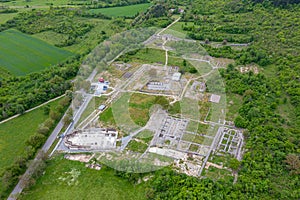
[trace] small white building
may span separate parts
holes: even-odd
[[[210,97],[209,101],[215,103],[219,103],[220,101],[221,96],[214,94],[213,93]]]
[[[101,104],[98,108],[98,110],[102,111],[107,107],[103,104]]]
[[[106,93],[107,90],[109,86],[109,82],[107,81],[103,82],[104,83],[100,82],[94,83],[91,84],[91,88],[95,90],[95,93],[93,93],[97,96],[100,95],[104,93]]]
[[[181,73],[177,72],[173,74],[172,79],[174,81],[180,81],[181,75]]]

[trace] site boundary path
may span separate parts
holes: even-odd
[[[41,151],[46,152],[49,150],[55,140],[62,129],[64,125],[64,124],[63,120],[66,114],[64,114],[64,115],[59,122],[55,128],[52,132],[43,146],[41,150]],[[16,200],[19,194],[23,191],[24,187],[22,184],[21,178],[18,183],[15,187],[11,193],[8,198],[8,200]],[[30,175],[31,171],[31,167],[29,166],[24,174],[25,175]],[[33,160],[37,160],[37,156],[36,158]]]
[[[28,110],[24,111],[24,114],[30,112],[43,106],[60,98],[66,95],[64,94],[48,101],[37,106]],[[0,124],[2,124],[9,121],[22,115],[23,114],[17,114],[4,120],[0,121]]]

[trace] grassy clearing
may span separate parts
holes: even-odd
[[[104,166],[100,171],[86,168],[84,163],[66,160],[62,156],[58,156],[51,160],[50,160],[44,175],[40,178],[34,186],[23,193],[25,194],[19,199],[26,200],[36,199],[51,200],[49,199],[64,200],[72,199],[76,200],[83,199],[108,200],[124,200],[130,199],[141,200],[146,199],[145,194],[144,185],[143,184],[134,185],[123,179],[116,176],[114,170],[111,169]]]
[[[92,9],[88,12],[95,13],[101,13],[107,16],[114,17],[124,16],[127,17],[132,17],[136,15],[136,14],[147,10],[151,5],[151,3],[147,3],[143,4],[139,4],[127,6],[119,7],[104,8],[98,9]]]
[[[191,121],[188,123],[187,130],[188,131],[193,132],[201,134],[205,134],[206,133],[208,128],[209,128],[209,125],[198,123],[200,122]]]
[[[218,169],[214,167],[210,167],[207,171],[207,168],[204,172],[204,176],[210,178],[214,180],[225,179],[233,179],[232,175],[230,174],[232,173],[225,169]]]
[[[205,169],[204,174],[205,176],[210,178],[214,180],[217,180],[221,178],[224,179],[231,179],[233,178],[231,172],[225,169],[220,169],[210,166],[209,169]],[[228,163],[231,157],[229,155],[225,155],[225,154],[221,156],[214,155],[210,158],[209,162],[211,162],[218,165],[225,167],[228,167]]]
[[[182,113],[181,112],[181,106],[179,101],[176,102],[172,105],[170,106],[168,110],[169,114],[174,115]]]
[[[130,114],[130,110],[129,103],[131,96],[129,93],[126,93],[117,100],[117,101],[112,104],[112,111],[113,117],[118,127],[126,134],[128,134],[138,129],[139,127],[133,120]]]
[[[20,156],[24,152],[25,146],[25,142],[29,137],[35,133],[39,125],[47,119],[49,115],[45,115],[43,110],[44,106],[40,108],[20,116],[14,119],[0,125],[0,174],[3,172],[4,168],[10,166],[14,161],[16,157]],[[50,106],[53,107],[57,106],[59,100],[49,103]]]
[[[188,36],[185,34],[185,33],[177,31],[170,29],[168,29],[164,31],[163,34],[170,34],[176,37],[184,39]]]
[[[0,24],[4,24],[5,23],[9,20],[15,17],[18,13],[1,13],[0,16]]]
[[[12,73],[16,75],[24,75],[33,72],[40,71],[45,68],[64,60],[73,54],[72,53],[58,48],[51,45],[43,41],[22,33],[16,30],[10,29],[0,33],[0,44],[1,42],[0,51],[0,65]]]
[[[142,142],[139,142],[135,140],[131,140],[128,145],[127,148],[127,149],[135,152],[144,153],[146,150],[148,146],[148,145]]]
[[[142,94],[133,94],[130,99],[129,105],[129,109],[130,115],[133,121],[137,124],[141,126],[145,126],[148,121],[150,117],[150,116],[149,112],[152,105],[154,105],[156,98],[155,96],[151,96]]]
[[[226,94],[227,99],[227,103],[226,118],[229,121],[234,121],[235,117],[237,117],[238,113],[238,109],[242,106],[242,96],[235,94],[227,93],[229,94]]]
[[[148,144],[149,144],[152,139],[153,139],[154,133],[153,131],[149,130],[145,130],[137,134],[136,137],[137,138],[143,141]]]
[[[189,148],[189,151],[197,152],[199,147],[200,146],[194,145],[196,144],[191,144]]]
[[[193,134],[189,134],[185,133],[182,138],[182,140],[188,141],[189,142],[193,142],[198,144],[202,144],[205,138],[202,136]]]
[[[211,102],[204,102],[200,101],[199,103],[200,111],[200,120],[203,121],[204,121],[205,118],[211,106]]]
[[[103,41],[103,37],[108,37],[114,33],[114,30],[111,29],[111,21],[109,20],[97,19],[81,18],[76,20],[76,21],[81,22],[87,22],[94,26],[94,28],[87,33],[82,37],[80,37],[76,39],[76,43],[70,46],[66,47],[64,47],[65,50],[70,51],[74,53],[80,53],[78,54],[85,53],[93,49],[102,41]],[[75,20],[74,23],[76,23]]]
[[[199,120],[200,116],[200,113],[195,111],[199,110],[198,107],[198,102],[192,99],[184,97],[181,102],[181,113],[183,116],[183,117],[192,119],[197,120]]]
[[[115,126],[113,125],[116,125],[116,123],[113,116],[112,108],[111,107],[107,109],[101,114],[100,113],[100,117],[99,119],[103,124],[107,126],[111,125]]]
[[[200,75],[203,75],[208,73],[212,70],[212,66],[208,63],[206,62],[192,61],[193,60],[189,61],[191,65],[195,67]]]
[[[39,39],[43,40],[52,45],[58,45],[64,42],[68,37],[67,35],[58,33],[51,31],[46,31],[32,35],[35,37]]]
[[[101,96],[103,97],[93,97],[91,101],[90,101],[88,105],[82,114],[77,124],[78,125],[84,120],[94,111],[103,103],[107,100],[107,97],[105,96]]]
[[[197,132],[198,130],[198,125],[199,123],[194,121],[190,121],[187,126],[186,130],[190,132]]]
[[[276,112],[280,114],[282,118],[283,117],[286,120],[287,124],[296,124],[298,121],[296,116],[294,112],[291,111],[294,109],[294,108],[289,97],[283,97],[281,100],[282,104],[281,104],[277,107]]]
[[[145,48],[147,49],[142,49],[136,52],[129,53],[120,57],[118,60],[125,61],[125,62],[130,60],[131,62],[144,63],[159,63],[164,64],[165,62],[165,52],[162,50],[150,48]]]
[[[144,48],[146,49],[141,49],[137,51],[134,51],[120,57],[118,60],[119,61],[127,62],[130,61],[134,63],[142,63],[140,64],[148,63],[154,63],[165,64],[165,51],[160,49],[148,48]],[[193,67],[191,63],[190,62],[186,62],[186,66],[184,66],[184,59],[177,57],[174,53],[170,52],[169,51],[168,62],[168,66],[178,66],[182,72],[187,72]]]
[[[189,31],[184,31],[182,28],[182,27],[187,25],[188,26],[194,25],[194,23],[192,22],[178,22],[176,23],[169,28],[172,30],[177,31],[183,33],[183,34],[187,34],[188,32]]]
[[[175,36],[175,37],[182,38],[187,38],[187,35],[188,31],[184,31],[182,28],[182,27],[185,23],[190,24],[194,24],[191,22],[178,22],[174,24],[170,27],[170,28],[164,31],[163,34],[171,34]]]
[[[54,6],[65,5],[69,3],[85,3],[85,1],[76,0],[75,2],[70,0],[32,0],[28,1],[20,0],[13,0],[15,1],[11,1],[2,3],[3,5],[10,6],[27,6],[25,5],[31,6],[35,8],[44,7],[52,5]]]

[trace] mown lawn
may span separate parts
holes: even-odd
[[[136,185],[132,184],[126,180],[114,175],[114,170],[104,167],[99,171],[91,169],[85,167],[86,164],[75,161],[70,161],[65,159],[61,156],[58,156],[50,161],[44,175],[42,176],[30,190],[25,191],[23,196],[19,199],[26,200],[38,199],[49,200],[80,200],[84,199],[103,200],[141,200],[146,199],[145,195],[146,191],[143,183]]]
[[[123,16],[127,17],[131,17],[143,11],[146,11],[149,6],[150,8],[151,4],[152,3],[146,3],[144,4],[139,4],[127,6],[119,7],[104,8],[98,9],[91,9],[90,12],[93,13],[101,13],[108,16],[114,17]]]
[[[0,124],[0,174],[3,172],[4,168],[10,166],[18,156],[22,155],[26,146],[25,143],[28,138],[35,133],[39,125],[45,121],[49,116],[44,114],[44,106],[37,109],[2,124]],[[59,100],[57,100],[48,104],[52,107],[55,107]]]
[[[1,42],[0,51],[0,66],[3,67],[15,75],[24,75],[33,72],[39,71],[43,69],[66,59],[73,54],[65,50],[58,48],[47,43],[43,41],[13,29],[9,29],[0,33],[0,44]]]

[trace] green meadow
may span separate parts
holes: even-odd
[[[17,157],[23,154],[26,145],[25,142],[31,135],[34,135],[38,128],[39,124],[43,123],[48,117],[48,115],[45,115],[43,110],[44,106],[32,111],[24,114],[16,118],[2,124],[0,124],[0,175],[4,170],[4,169],[12,164]],[[55,107],[59,100],[57,100],[48,104],[52,107]]]
[[[119,7],[115,7],[96,9],[91,9],[90,12],[93,13],[101,13],[107,16],[114,17],[124,16],[127,17],[131,17],[143,11],[146,11],[149,6],[150,8],[151,4],[152,3],[146,3],[144,4],[139,4],[127,6]]]
[[[146,199],[145,183],[133,184],[122,178],[116,176],[114,170],[106,167],[105,166],[99,171],[85,167],[85,163],[81,163],[77,161],[71,161],[65,159],[60,155],[50,160],[43,176],[37,180],[36,184],[24,193],[20,199],[25,200],[39,199],[48,200],[80,200],[84,199],[105,200],[142,200]]]
[[[6,69],[13,74],[19,76],[25,75],[30,73],[43,70],[45,68],[58,63],[61,61],[66,60],[69,56],[73,55],[71,52],[58,48],[47,43],[41,40],[20,32],[14,29],[10,29],[0,33],[0,66]]]

